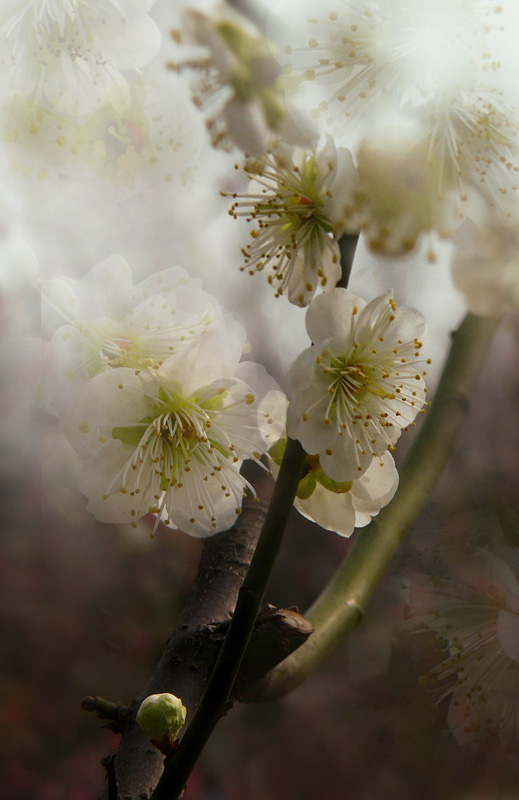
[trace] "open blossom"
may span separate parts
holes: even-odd
[[[4,0],[0,12],[0,69],[4,74],[4,81],[10,96],[19,95],[29,101],[59,113],[77,116],[90,115],[115,88],[123,96],[126,90],[126,82],[121,70],[138,70],[157,53],[160,45],[160,31],[147,13],[154,0],[143,0],[137,4],[128,0]]]
[[[187,10],[185,16],[185,31],[173,33],[180,42],[191,42],[203,50],[202,56],[180,60],[179,67],[188,66],[196,69],[199,75],[193,86],[194,100],[203,112],[213,145],[230,151],[233,144],[250,153],[259,153],[264,151],[273,132],[280,130],[285,118],[283,96],[277,82],[279,68],[272,56],[267,42],[259,30],[247,19],[226,5],[217,5],[208,13],[192,9]]]
[[[477,741],[497,732],[505,751],[519,765],[519,554],[516,548],[500,547],[496,551],[468,546],[461,552],[438,554],[434,574],[417,574],[408,576],[405,582],[408,588],[408,610],[426,629],[434,632],[442,641],[447,651],[445,659],[427,676],[439,700],[451,695],[448,717],[449,728],[460,744]]]
[[[335,532],[342,536],[349,537],[357,527],[365,527],[392,498],[398,486],[398,474],[392,456],[386,452],[382,460],[374,460],[363,475],[355,480],[339,482],[331,480],[323,470],[318,456],[307,456],[302,476],[293,504],[301,514],[321,527]],[[276,478],[286,441],[281,439],[269,451],[269,455],[272,460],[272,472]]]
[[[424,404],[426,391],[420,365],[420,353],[426,323],[418,311],[397,307],[390,292],[368,303],[345,289],[335,289],[314,299],[307,310],[306,325],[313,346],[302,352],[290,369],[287,377],[289,405],[287,427],[288,435],[299,440],[307,453],[318,455],[323,469],[332,480],[341,482],[354,480],[367,471],[374,458],[382,458],[387,450],[392,448],[402,432],[413,420]]]
[[[474,314],[491,317],[499,317],[511,312],[519,310],[519,229],[516,219],[505,225],[497,219],[487,219],[486,225],[480,227],[470,221],[466,221],[454,238],[456,248],[452,262],[452,273],[455,285],[464,295],[469,309]]]
[[[121,255],[113,255],[95,266],[78,282],[66,277],[42,282],[42,320],[45,331],[52,335],[49,354],[48,382],[58,411],[75,404],[85,382],[105,370],[123,367],[156,369],[183,345],[212,329],[232,355],[240,357],[245,335],[241,327],[223,310],[215,299],[201,289],[201,281],[190,278],[184,268],[176,267],[157,272],[133,287],[131,268]]]
[[[204,537],[231,527],[240,511],[244,492],[252,488],[239,472],[244,458],[259,459],[284,426],[285,398],[263,368],[251,362],[238,363],[242,348],[223,345],[221,338],[209,333],[199,337],[164,361],[158,370],[119,367],[99,373],[86,384],[76,407],[62,417],[62,430],[85,463],[79,478],[80,489],[89,498],[88,509],[101,521],[115,523],[134,522],[149,513],[193,536]]]
[[[280,145],[262,159],[248,165],[245,170],[253,182],[247,195],[232,195],[237,198],[230,211],[235,218],[244,217],[255,225],[251,233],[252,242],[243,249],[245,267],[251,273],[264,270],[277,295],[287,294],[290,302],[302,306],[307,305],[319,286],[326,290],[334,287],[340,277],[340,253],[336,239],[345,231],[344,206],[351,192],[355,174],[351,153],[342,148],[337,151],[330,136],[318,150],[308,151]]]

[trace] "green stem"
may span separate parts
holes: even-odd
[[[201,752],[224,711],[263,600],[264,593],[279,547],[297,489],[305,456],[303,449],[297,441],[289,440],[287,445],[263,528],[250,566],[240,590],[234,614],[217,661],[197,710],[177,750],[166,758],[164,772],[152,796],[152,800],[172,800],[180,795]]]
[[[468,314],[453,336],[453,343],[432,406],[426,413],[424,423],[400,473],[399,487],[393,499],[367,527],[357,532],[354,546],[327,586],[304,616],[314,624],[314,632],[305,643],[271,672],[258,688],[254,701],[270,700],[288,693],[302,682],[327,657],[347,631],[360,621],[367,603],[400,544],[427,501],[446,464],[470,406],[470,399],[476,386],[487,352],[498,322]]]

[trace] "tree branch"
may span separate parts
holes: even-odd
[[[243,511],[233,528],[205,540],[199,570],[176,630],[169,640],[163,655],[151,680],[129,709],[123,724],[123,733],[119,751],[110,761],[109,779],[100,797],[106,800],[113,797],[115,784],[118,798],[126,800],[143,800],[150,797],[163,771],[163,756],[150,742],[135,722],[136,713],[143,699],[153,693],[170,692],[181,698],[188,711],[188,719],[193,716],[219,652],[223,637],[217,630],[219,623],[227,622],[232,614],[241,585],[252,557],[265,515],[265,504],[246,497],[243,506]]]
[[[219,720],[224,713],[263,599],[265,589],[278,550],[299,482],[305,454],[298,442],[289,439],[263,527],[251,564],[239,593],[237,604],[225,640],[197,711],[177,750],[166,758],[163,775],[153,795],[153,800],[174,800],[180,796],[201,752]]]

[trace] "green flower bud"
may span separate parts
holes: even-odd
[[[169,693],[161,693],[148,696],[142,703],[137,714],[136,720],[143,731],[161,751],[166,743],[172,744],[177,737],[186,720],[186,709],[179,698]]]

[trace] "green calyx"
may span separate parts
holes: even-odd
[[[219,393],[205,400],[201,400],[195,397],[185,400],[175,393],[167,393],[160,387],[159,392],[159,399],[164,405],[155,404],[153,408],[153,414],[142,418],[136,425],[112,428],[112,439],[120,439],[123,443],[138,447],[147,428],[155,418],[167,412],[167,408],[178,418],[185,419],[187,429],[189,421],[189,416],[195,406],[199,409],[206,412],[218,410],[227,394],[226,389],[221,389]],[[219,451],[226,457],[229,455],[218,446]],[[186,429],[186,439],[189,440],[190,434]]]
[[[146,417],[141,419],[137,425],[122,427],[116,427],[112,429],[112,438],[121,440],[124,444],[129,444],[136,448],[139,446],[144,432],[148,425],[153,421],[153,417]]]
[[[318,483],[325,489],[334,493],[340,494],[345,493],[351,490],[352,485],[351,481],[338,482],[333,480],[327,476],[320,464],[319,455],[307,455],[305,459],[305,464],[303,468],[303,476],[299,483],[296,495],[299,499],[304,500],[308,499],[313,493]],[[280,466],[287,443],[287,439],[281,439],[269,449],[269,455],[275,463]]]

